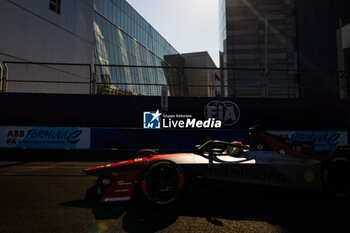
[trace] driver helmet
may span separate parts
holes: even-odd
[[[228,153],[230,153],[232,155],[237,156],[241,154],[242,152],[242,148],[234,146],[234,145],[243,146],[243,143],[238,141],[233,141],[229,147],[228,145]]]

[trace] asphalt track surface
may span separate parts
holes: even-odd
[[[239,190],[235,193],[198,194],[185,197],[174,205],[165,208],[146,205],[126,204],[101,205],[84,200],[86,191],[94,184],[96,178],[85,175],[81,169],[106,163],[102,161],[97,162],[61,161],[17,161],[0,161],[0,232],[8,233],[17,232],[49,233],[62,232],[88,233],[119,232],[260,232],[350,232],[349,213],[350,205],[348,201],[335,201],[326,199],[322,196],[287,195],[256,191],[243,192]]]

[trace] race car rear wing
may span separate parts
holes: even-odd
[[[249,132],[248,141],[251,150],[272,150],[284,154],[291,154],[301,156],[311,156],[314,151],[314,142],[299,142],[286,138],[266,132],[258,126],[254,126],[249,128]]]

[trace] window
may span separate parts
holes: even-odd
[[[49,7],[49,9],[53,11],[58,14],[62,13],[61,12],[61,0],[50,0]]]

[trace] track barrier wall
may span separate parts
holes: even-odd
[[[195,150],[195,146],[212,139],[227,141],[241,141],[246,139],[248,135],[248,130],[209,130],[183,129],[165,130],[129,129],[105,128],[87,128],[65,127],[41,127],[35,126],[31,127],[25,126],[0,126],[0,148],[12,149],[62,149],[85,150],[109,150],[134,151],[147,148],[170,152],[183,151],[191,151]],[[315,151],[330,151],[336,149],[337,146],[349,146],[349,131],[280,131],[272,130],[268,132],[295,140],[301,142],[315,142]]]
[[[247,129],[254,125],[260,125],[263,129],[274,131],[278,134],[302,140],[317,140],[319,150],[330,150],[336,145],[348,145],[350,122],[350,103],[346,100],[326,100],[328,101],[288,99],[240,98],[168,97],[168,112],[162,112],[162,116],[169,115],[184,114],[200,120],[206,120],[209,116],[227,122],[217,129],[195,128],[176,128],[144,129],[143,115],[147,111],[161,110],[161,96],[119,96],[105,95],[22,93],[0,93],[0,110],[1,148],[22,147],[20,148],[53,149],[64,148],[75,149],[108,150],[114,149],[123,150],[135,150],[145,148],[155,148],[173,151],[193,150],[196,145],[211,139],[218,139],[227,141],[242,140],[248,133]],[[29,130],[37,130],[32,132],[28,135]],[[20,141],[26,138],[25,143]]]

